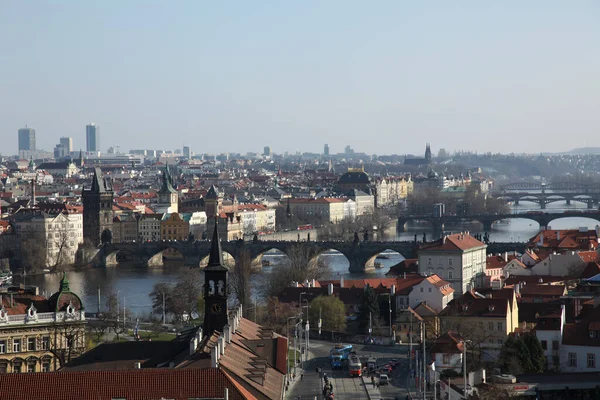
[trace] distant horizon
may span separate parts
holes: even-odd
[[[6,2],[0,14],[0,35],[9,39],[0,44],[5,61],[0,67],[0,135],[4,152],[17,153],[17,129],[26,125],[36,130],[37,147],[51,151],[62,136],[72,137],[74,148],[85,148],[85,125],[93,121],[99,126],[101,151],[115,145],[125,149],[190,146],[195,153],[259,152],[268,144],[278,153],[322,152],[323,143],[329,143],[333,153],[341,153],[346,145],[368,154],[421,154],[424,142],[451,152],[466,148],[479,153],[558,153],[566,149],[593,145],[600,125],[600,79],[600,52],[595,51],[600,40],[600,2],[564,2],[559,0],[505,1],[500,4],[466,0],[459,5],[443,2],[433,4],[384,0],[373,4],[350,0],[287,2],[279,4],[260,2],[209,3],[186,0],[165,3],[134,0],[94,2],[56,2],[34,0],[26,2]]]

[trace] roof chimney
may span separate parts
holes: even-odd
[[[239,304],[238,308],[239,312],[239,318],[241,318],[243,316],[242,305],[243,304]]]
[[[508,252],[504,252],[503,258],[504,260],[504,262],[508,262]]]
[[[230,325],[225,325],[224,328],[225,342],[229,344],[231,341],[231,332]]]
[[[196,353],[198,343],[197,341],[197,337],[193,337],[189,344],[189,354],[190,356]]]
[[[403,279],[406,279],[406,272],[403,272]]]
[[[514,286],[514,291],[516,295],[520,294],[520,285],[519,283],[515,283]]]
[[[134,369],[141,369],[141,363],[139,362],[135,362],[134,365]]]
[[[392,284],[390,289],[390,293],[393,297],[395,295],[396,289],[396,285],[394,284]]]
[[[329,283],[328,286],[328,294],[329,296],[333,295],[333,283]]]
[[[219,350],[218,349],[218,345],[216,345],[212,348],[211,353],[211,367],[213,368],[217,368],[219,364],[218,361],[219,356],[218,355]]]
[[[343,288],[344,286],[344,279],[343,275],[340,279],[340,288]]]
[[[316,286],[316,282],[315,279],[312,279],[312,286],[310,287],[315,287]]]
[[[221,335],[218,340],[219,346],[219,350],[220,356],[224,355],[225,349],[226,344],[223,336]]]

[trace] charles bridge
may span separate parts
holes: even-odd
[[[279,250],[290,257],[294,257],[294,253],[300,251],[310,255],[311,261],[315,261],[318,256],[326,251],[335,250],[343,254],[349,262],[349,272],[362,272],[366,269],[374,266],[375,258],[384,251],[389,250],[397,252],[406,258],[415,258],[419,243],[414,241],[392,241],[388,242],[364,241],[265,241],[258,240],[248,241],[241,241],[221,242],[222,250],[237,260],[245,250],[254,261],[259,261],[265,253],[271,250]],[[91,261],[92,265],[101,267],[116,266],[122,263],[132,263],[136,265],[151,267],[161,267],[163,263],[163,253],[172,248],[183,256],[185,266],[200,267],[209,254],[211,245],[210,241],[182,241],[170,242],[154,241],[152,242],[130,242],[105,244],[99,250]],[[489,243],[488,248],[488,253],[501,253],[507,251],[524,251],[525,243]]]

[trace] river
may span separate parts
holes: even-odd
[[[175,282],[179,273],[184,267],[177,265],[167,265],[162,268],[151,269],[131,267],[118,267],[102,269],[88,269],[81,271],[72,271],[67,273],[72,291],[80,295],[88,311],[94,312],[98,309],[97,290],[98,286],[103,300],[108,292],[118,293],[121,308],[124,301],[127,309],[137,316],[149,315],[151,308],[149,294],[156,282]],[[349,265],[344,256],[334,251],[328,251],[320,259],[327,264],[331,277],[336,278],[343,276],[347,278],[358,278],[383,276],[391,266],[404,259],[400,254],[392,252],[377,260],[384,267],[357,274],[348,273]],[[526,241],[539,231],[539,225],[534,221],[526,219],[512,219],[506,224],[495,224],[489,233],[491,241],[500,242]],[[58,290],[61,274],[46,274],[25,277],[25,283],[39,286],[41,294],[48,296]],[[574,229],[585,226],[591,229],[597,225],[598,221],[587,218],[562,218],[551,223],[553,229]],[[407,231],[384,239],[389,240],[413,240],[416,233],[421,241],[424,233],[431,239],[433,233],[430,226],[414,224],[407,226]],[[559,212],[576,209],[586,209],[586,205],[574,202],[570,205],[561,202],[548,204],[545,212]],[[446,226],[446,231],[453,232],[468,231],[473,234],[477,233],[484,234],[480,223]],[[262,268],[266,274],[286,257],[281,254],[270,254],[265,256],[273,265]],[[519,206],[514,206],[512,210],[516,213],[531,210],[539,210],[539,205],[522,201]],[[14,283],[21,283],[23,278],[15,275]],[[256,281],[256,286],[260,285],[260,277]],[[101,299],[101,307],[104,308],[105,304]]]

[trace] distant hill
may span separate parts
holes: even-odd
[[[580,148],[576,148],[562,154],[581,154],[583,155],[588,154],[600,154],[600,147],[584,147]]]

